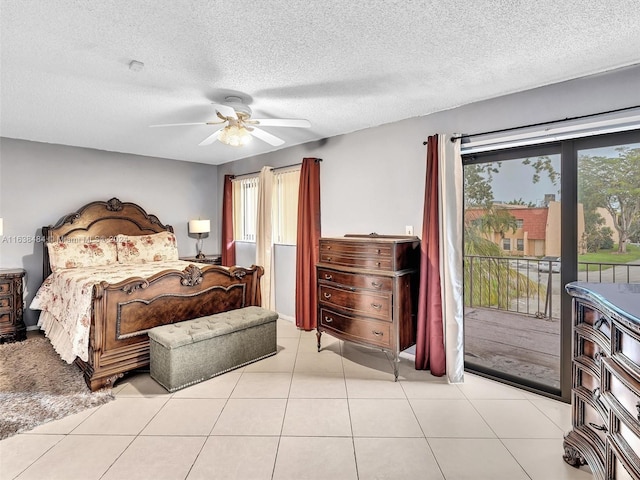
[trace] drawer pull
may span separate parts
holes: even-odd
[[[375,336],[379,336],[379,337],[384,335],[384,333],[379,331],[372,330],[372,332]]]
[[[607,430],[606,426],[602,425],[598,425],[594,423],[590,422],[589,421],[589,425],[596,430],[607,432]]]
[[[332,323],[333,321],[333,319],[331,317],[325,316],[324,320],[326,324],[327,323]]]
[[[597,387],[593,390],[592,395],[592,399],[595,401],[599,400],[600,396],[600,389],[601,388]]]
[[[323,296],[325,297],[323,298],[330,299],[332,295],[331,294],[331,293],[324,292]]]
[[[380,254],[381,252],[381,250],[379,249],[377,249],[377,254]]]
[[[372,307],[377,310],[379,310],[383,307],[382,306],[381,304],[372,303],[371,306]]]
[[[381,263],[380,262],[376,262],[376,267],[380,267],[381,265]]]
[[[636,405],[636,408],[638,412],[637,418],[640,422],[640,403],[639,401]]]
[[[328,262],[331,262],[332,258],[331,257],[327,257],[324,259]]]
[[[333,280],[333,279],[332,275],[328,274],[325,274],[324,278],[329,281]]]
[[[594,329],[599,330],[602,325],[606,323],[608,325],[606,318],[602,317],[600,317],[594,324]]]
[[[600,364],[602,359],[606,357],[606,354],[603,352],[599,351],[595,353],[594,358],[597,363]]]
[[[382,284],[382,283],[377,282],[373,281],[372,280],[371,285],[375,288],[381,288]]]

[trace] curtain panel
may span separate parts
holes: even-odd
[[[272,167],[266,166],[261,169],[258,180],[258,197],[257,214],[256,237],[256,265],[261,265],[264,269],[264,274],[261,279],[262,307],[271,310],[275,310],[275,293],[273,288],[274,284],[273,253],[272,216],[273,178]]]
[[[296,287],[295,310],[296,324],[298,328],[308,331],[317,327],[317,299],[315,266],[319,258],[319,240],[321,236],[320,191],[320,159],[304,157],[301,170],[298,203],[297,241],[296,258]]]
[[[233,212],[233,185],[232,183],[233,175],[224,175],[223,193],[221,237],[221,264],[224,266],[234,266],[236,261],[235,254],[234,229]]]

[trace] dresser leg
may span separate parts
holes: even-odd
[[[564,447],[565,453],[563,456],[564,461],[573,467],[578,468],[583,465],[586,465],[587,463],[583,456],[579,452],[576,448],[572,446],[565,443]]]
[[[319,353],[321,349],[321,335],[322,335],[321,331],[317,330],[316,334],[317,340],[317,349]]]
[[[400,362],[399,356],[398,354],[394,354],[393,364],[394,374],[394,382],[396,382],[398,381],[399,371],[399,360]]]

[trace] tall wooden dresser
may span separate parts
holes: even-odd
[[[420,258],[420,240],[413,236],[383,236],[372,235],[349,235],[337,238],[321,238],[319,260],[316,267],[318,303],[317,339],[318,352],[321,348],[321,334],[325,332],[337,338],[388,351],[394,355],[394,374],[396,381],[398,376],[398,360],[400,352],[415,344],[417,303],[418,273]]]
[[[9,341],[18,341],[26,339],[26,329],[23,319],[23,280],[25,273],[25,269],[0,269],[0,342]]]
[[[574,466],[588,464],[596,480],[640,479],[640,284],[605,284],[574,282],[565,286],[573,300],[572,429],[564,438],[564,460]]]

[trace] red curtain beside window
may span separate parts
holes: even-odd
[[[301,169],[298,204],[296,264],[296,291],[295,314],[297,327],[308,331],[316,328],[317,315],[316,278],[315,267],[319,257],[319,241],[321,234],[320,207],[320,159],[312,158],[304,158]]]
[[[221,253],[221,264],[224,266],[234,266],[236,261],[235,254],[235,247],[233,227],[233,192],[232,183],[233,175],[225,175],[224,179],[222,213],[222,217],[221,238],[222,242]]]
[[[434,376],[442,376],[446,373],[446,369],[440,275],[439,244],[438,171],[438,136],[429,136],[427,147],[425,195],[422,233],[420,274],[418,308],[415,366],[416,370],[430,370]]]

